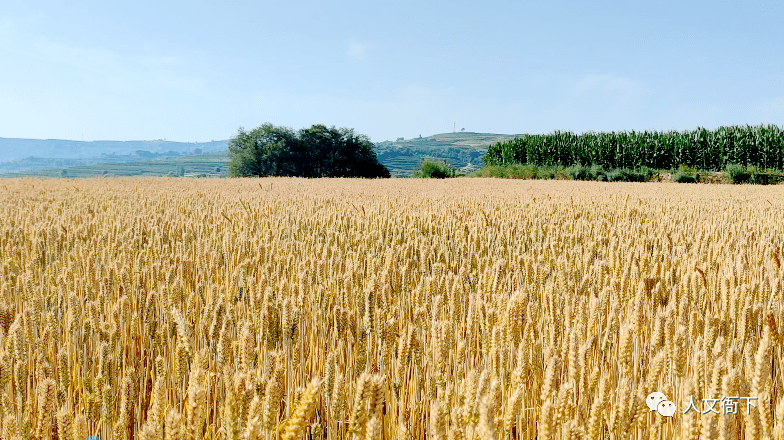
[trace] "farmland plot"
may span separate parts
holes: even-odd
[[[377,438],[522,439],[784,439],[784,382],[782,375],[784,187],[765,187],[475,179],[430,180],[272,179],[159,179],[4,180],[0,198],[0,413],[2,438],[79,439],[98,434],[103,439],[302,439]]]

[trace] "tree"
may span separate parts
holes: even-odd
[[[194,150],[194,154],[197,155],[201,155],[202,153],[202,149],[198,148],[195,148]]]
[[[390,171],[379,163],[372,144],[367,136],[354,133],[353,129],[329,127],[319,124],[295,132],[291,129],[266,123],[251,132],[246,132],[243,128],[239,129],[238,134],[229,141],[229,152],[231,159],[228,172],[232,176],[290,176],[313,177],[390,177]]]
[[[230,156],[229,172],[230,176],[252,176],[285,175],[289,170],[282,170],[284,146],[294,144],[296,140],[296,135],[291,129],[284,127],[276,127],[268,123],[266,123],[248,133],[241,126],[237,135],[230,140],[228,148]]]
[[[155,157],[155,154],[149,151],[145,150],[136,150],[135,153],[138,156],[147,158],[151,158]]]
[[[414,177],[437,178],[441,178],[454,177],[456,173],[454,168],[444,159],[437,159],[425,157],[422,161],[418,170],[414,172]]]

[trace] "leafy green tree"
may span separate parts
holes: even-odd
[[[230,156],[229,171],[230,176],[251,176],[284,175],[287,170],[282,169],[285,145],[292,145],[296,140],[296,135],[291,129],[284,127],[276,127],[266,122],[261,126],[249,132],[240,127],[237,135],[230,140],[228,147]]]
[[[241,128],[236,136],[229,141],[230,162],[229,171],[230,176],[287,176],[320,177],[390,177],[389,170],[379,163],[372,144],[367,136],[354,133],[353,129],[329,127],[319,124],[295,132],[291,129],[266,123],[251,132],[247,132]]]
[[[445,160],[441,160],[425,157],[421,162],[419,170],[415,171],[414,177],[437,178],[441,178],[454,177],[456,173],[454,168]]]

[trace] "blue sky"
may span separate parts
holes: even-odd
[[[228,139],[242,126],[252,128],[266,122],[298,129],[317,123],[352,128],[376,141],[391,140],[460,130],[499,133],[545,133],[555,130],[590,131],[715,128],[721,125],[770,123],[784,126],[784,4],[747,1],[682,2],[633,0],[589,2],[545,1],[431,2],[411,1],[332,1],[217,2],[136,0],[132,1],[5,1],[0,8],[0,137],[85,140],[145,140],[204,141]]]

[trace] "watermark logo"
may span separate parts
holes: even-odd
[[[708,408],[704,411],[697,409],[692,395],[688,406],[684,413],[685,414],[692,410],[695,410],[702,414],[714,413],[715,414],[738,414],[738,402],[745,399],[746,407],[746,414],[751,414],[751,408],[756,408],[756,405],[752,403],[753,399],[755,401],[759,399],[755,397],[723,396],[719,399],[711,398],[702,398],[703,406]],[[716,407],[718,404],[718,410]]]
[[[655,411],[665,417],[673,417],[676,411],[676,407],[674,403],[668,400],[664,394],[660,392],[653,392],[646,397],[646,405],[649,407],[650,411]]]
[[[751,408],[758,407],[752,402],[759,399],[756,397],[724,396],[718,399],[714,398],[706,398],[702,399],[704,410],[698,409],[693,396],[690,396],[689,403],[683,414],[686,414],[693,410],[697,411],[701,414],[706,414],[710,413],[727,415],[728,414],[738,414],[740,402],[745,400],[746,414],[751,414]],[[653,392],[646,397],[646,404],[651,411],[655,411],[662,416],[667,417],[673,417],[677,411],[676,406],[673,402],[668,400],[666,396],[660,392]]]

